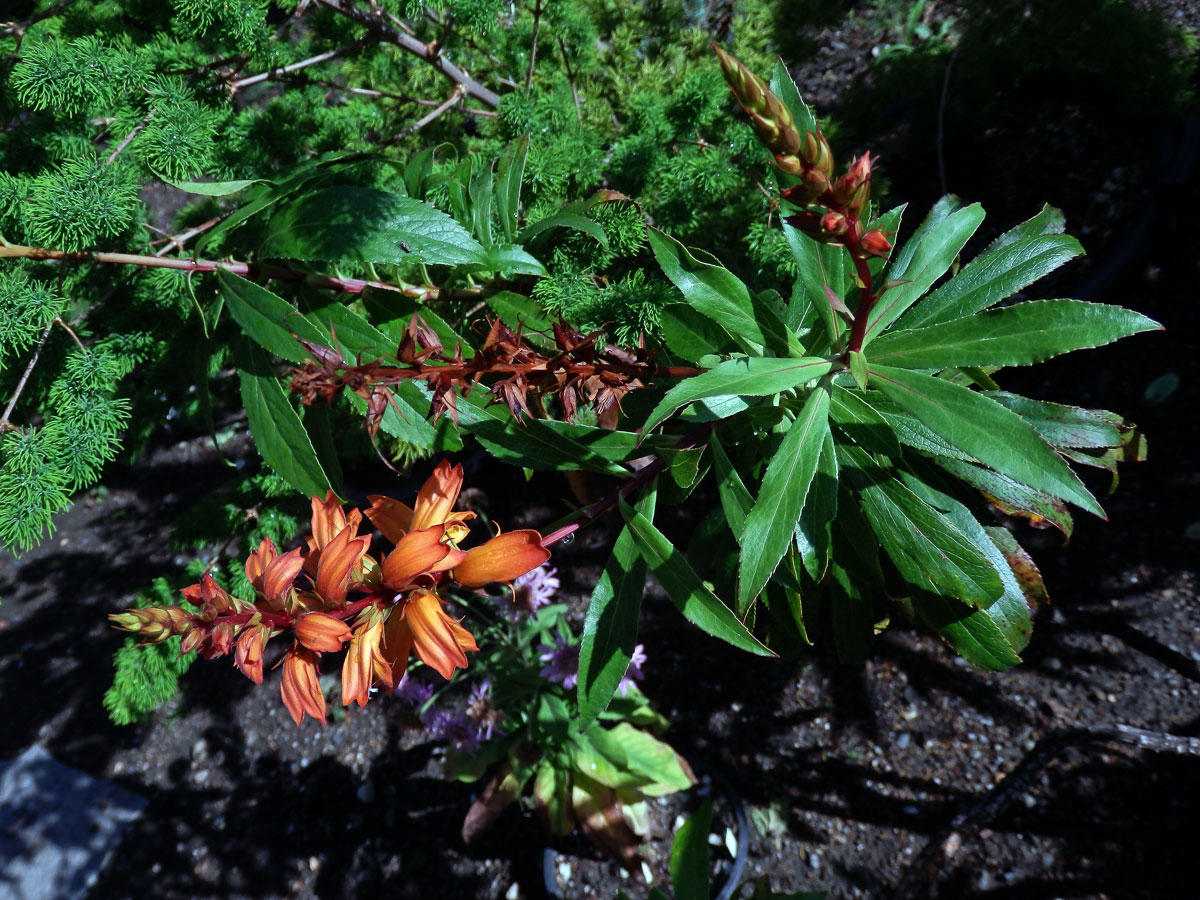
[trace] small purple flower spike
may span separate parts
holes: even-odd
[[[570,644],[560,635],[554,634],[555,645],[543,644],[538,647],[539,659],[546,664],[539,673],[540,676],[554,682],[560,683],[567,689],[575,688],[578,680],[579,648],[578,644]]]
[[[644,645],[639,643],[635,647],[625,674],[619,683],[616,690],[621,696],[626,696],[629,688],[635,686],[635,682],[643,678],[642,666],[647,660],[644,650]]]

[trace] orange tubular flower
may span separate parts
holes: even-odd
[[[353,572],[359,565],[369,546],[370,536],[354,537],[355,525],[347,525],[320,550],[320,559],[316,570],[315,589],[317,594],[328,603],[339,606],[344,603]]]
[[[257,592],[263,596],[273,607],[282,608],[288,606],[286,599],[305,563],[299,547],[285,554],[279,555],[273,542],[268,538],[264,538],[259,547],[252,551],[246,562],[245,569],[247,577]]]
[[[284,661],[281,688],[282,699],[297,725],[301,724],[305,714],[320,720],[324,725],[326,710],[324,697],[319,684],[314,652],[305,648],[293,646],[288,651]]]
[[[269,629],[262,626],[257,626],[246,629],[237,641],[235,653],[235,665],[249,678],[257,684],[261,684],[263,679],[263,651],[266,640],[269,636]]]
[[[441,542],[447,526],[441,524],[419,531],[412,531],[400,539],[391,553],[384,559],[381,567],[382,583],[392,590],[399,592],[411,587],[417,578],[423,575],[432,575],[452,568],[464,560],[467,554]]]
[[[355,630],[344,662],[342,674],[342,703],[347,706],[356,701],[361,706],[365,706],[369,698],[369,691],[376,677],[391,690],[395,687],[392,678],[393,668],[382,655],[380,645],[384,632],[384,618],[375,611],[368,611],[365,619],[360,619],[360,624]]]
[[[348,539],[356,538],[362,515],[359,510],[353,509],[347,514],[331,489],[323,500],[315,496],[311,498],[312,511],[311,524],[313,534],[306,539],[310,550],[305,562],[305,569],[311,573],[316,573],[323,549],[345,530],[349,530]]]
[[[451,512],[461,490],[464,476],[462,465],[452,466],[444,459],[421,488],[414,508],[382,495],[368,495],[373,507],[365,513],[371,521],[390,542],[397,543],[408,531],[418,531],[437,525],[447,525],[446,535],[453,543],[464,539],[468,532],[464,523],[476,517],[473,512]]]
[[[454,580],[465,587],[478,588],[490,583],[509,582],[535,568],[548,560],[551,554],[542,545],[542,536],[536,530],[518,530],[497,535],[482,545],[467,551],[465,559],[451,572]]]
[[[422,590],[413,593],[403,612],[403,621],[409,628],[411,645],[420,659],[447,679],[451,678],[455,668],[466,668],[468,663],[464,651],[478,651],[477,646],[473,636],[445,612],[438,594]],[[405,637],[400,635],[399,639],[402,644]]]
[[[351,638],[351,629],[341,620],[322,612],[313,612],[302,616],[296,623],[294,627],[295,636],[304,647],[319,652],[335,652],[341,650],[343,643]]]

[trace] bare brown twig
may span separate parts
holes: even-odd
[[[229,84],[230,93],[235,93],[241,89],[279,76],[287,74],[340,57],[363,47],[372,41],[366,37],[350,44],[291,64],[237,80]]]
[[[398,46],[428,63],[441,74],[463,88],[466,94],[477,99],[488,107],[497,108],[500,95],[482,85],[439,53],[437,48],[424,44],[418,38],[400,31],[381,17],[354,5],[350,0],[319,0],[322,4],[364,26],[379,39]]]
[[[35,24],[60,12],[73,4],[77,0],[61,0],[43,11],[22,22],[12,23],[0,28],[0,37],[12,34],[16,35],[19,41],[24,35],[28,28]]]
[[[413,134],[420,130],[438,118],[461,101],[465,94],[465,90],[461,84],[455,87],[449,98],[415,123],[397,134],[388,143],[393,143]]]
[[[30,360],[20,378],[0,419],[0,434],[15,429],[10,420],[10,416],[32,372],[36,366],[43,348],[54,325],[53,320],[46,324],[38,343]]]
[[[540,16],[543,10],[542,4],[542,0],[537,0],[534,10],[534,16],[529,63],[525,80],[525,87],[526,91],[530,90],[534,71],[538,42],[540,20]]]
[[[138,123],[112,152],[105,162],[110,166],[129,145],[134,139],[147,125],[154,115],[153,110]]]

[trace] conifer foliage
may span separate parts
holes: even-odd
[[[499,0],[267,2],[263,0],[184,0],[155,4],[121,0],[56,2],[8,3],[0,23],[0,300],[0,461],[0,544],[24,551],[46,536],[73,493],[91,486],[129,434],[131,458],[163,417],[206,419],[210,376],[227,366],[235,324],[222,314],[223,298],[199,255],[263,264],[272,236],[270,209],[303,188],[346,181],[411,196],[452,213],[491,252],[490,269],[463,270],[449,282],[465,299],[491,276],[534,275],[526,291],[546,312],[628,344],[657,331],[662,306],[676,295],[664,279],[645,278],[637,258],[646,256],[645,217],[692,240],[718,229],[745,237],[731,250],[735,260],[779,272],[792,267],[781,241],[769,253],[749,225],[766,217],[768,199],[752,186],[762,157],[745,125],[730,117],[717,70],[707,56],[706,3],[503,2]],[[521,222],[545,222],[520,261],[487,234],[494,214],[467,208],[492,191],[495,158],[526,134]],[[743,57],[764,64],[771,37],[766,0],[748,2],[733,44]],[[385,260],[395,281],[430,287],[429,258]],[[324,256],[343,275],[375,280],[381,259]],[[282,278],[289,299],[315,258],[301,254]],[[602,187],[631,198],[620,202],[587,201],[572,215],[561,210]],[[400,434],[392,448],[403,455],[423,451]],[[378,154],[370,164],[353,164],[354,154]],[[354,286],[335,277],[326,288]],[[518,228],[502,235],[511,247]]]

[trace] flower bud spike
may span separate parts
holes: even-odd
[[[792,157],[797,156],[803,143],[790,111],[781,99],[772,93],[766,83],[731,55],[714,44],[713,48],[716,52],[726,79],[739,103],[749,116],[760,141],[777,156]]]

